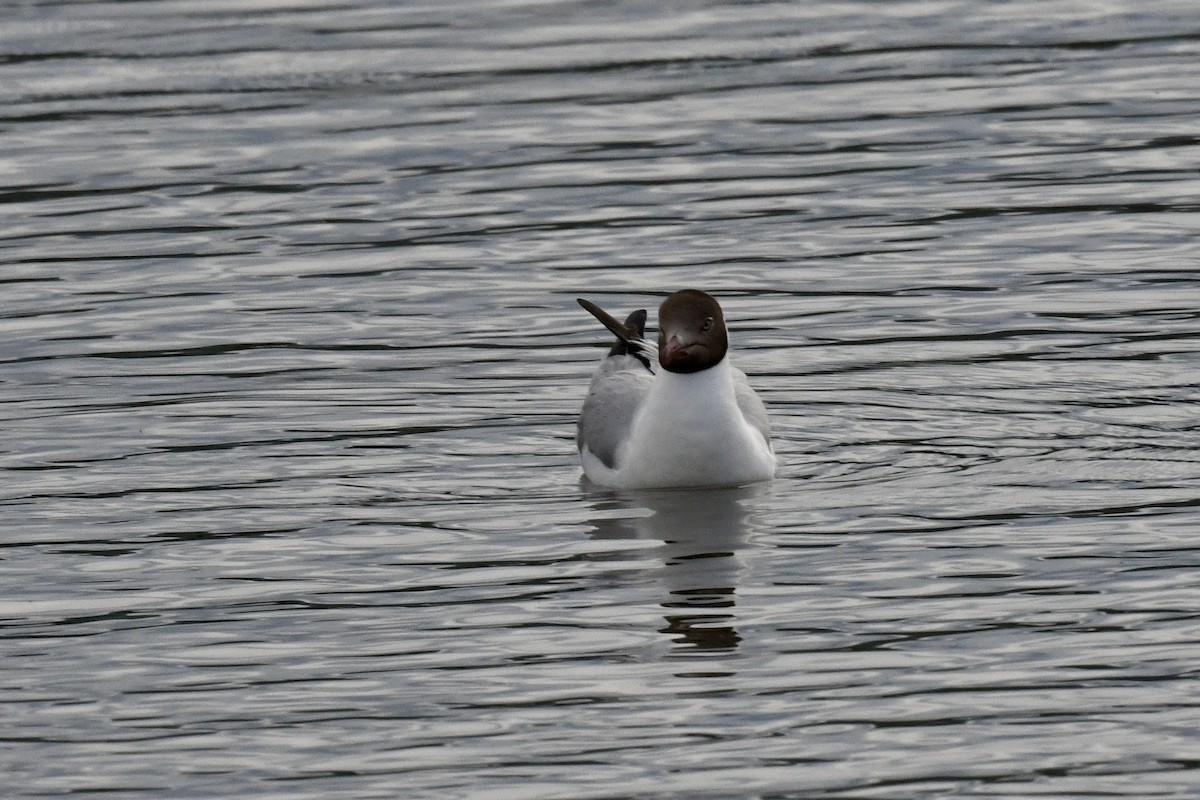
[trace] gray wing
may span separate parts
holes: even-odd
[[[588,395],[584,402],[577,429],[577,447],[582,451],[584,446],[604,464],[610,468],[615,468],[617,451],[630,432],[637,411],[647,394],[654,376],[633,355],[616,355],[605,358],[592,381]]]
[[[769,417],[761,399],[749,384],[745,374],[739,370],[733,369],[736,399],[739,407],[744,417],[749,424],[761,433],[769,446],[771,442]]]

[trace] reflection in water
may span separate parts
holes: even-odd
[[[660,631],[674,636],[675,643],[704,650],[735,650],[741,639],[733,625],[739,564],[737,554],[746,536],[746,509],[743,502],[762,490],[760,486],[725,489],[697,489],[632,492],[609,492],[595,495],[594,537],[601,539],[637,539],[662,541],[663,579],[667,593],[661,605],[672,612],[665,616],[666,626]]]

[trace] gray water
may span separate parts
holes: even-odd
[[[1200,20],[1190,2],[343,2],[17,3],[0,10],[0,721],[0,770],[7,797],[472,798],[1193,798],[1200,795],[1200,247]],[[749,373],[771,409],[782,472],[770,484],[719,492],[610,493],[581,484],[573,441],[576,412],[608,336],[573,302],[583,295],[622,315],[687,285],[717,294],[731,322],[735,363]]]

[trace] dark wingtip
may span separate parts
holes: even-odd
[[[625,327],[637,335],[637,339],[644,339],[645,333],[645,327],[648,315],[646,309],[638,309],[631,313],[627,318],[625,322]]]
[[[590,313],[617,337],[617,341],[609,351],[609,355],[631,355],[638,359],[646,368],[650,369],[649,361],[639,345],[643,340],[647,314],[646,309],[639,309],[631,313],[623,324],[617,320],[598,306],[583,298],[577,298],[578,304]]]
[[[583,298],[577,298],[577,302],[616,336],[623,341],[639,338],[636,333],[595,304]]]

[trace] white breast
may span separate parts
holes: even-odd
[[[583,464],[590,479],[617,488],[656,488],[694,486],[728,486],[770,479],[775,473],[776,459],[769,443],[761,431],[748,423],[738,403],[734,383],[734,372],[726,358],[711,368],[686,375],[662,371],[655,375],[648,394],[636,413],[628,439],[619,449],[614,470],[596,462]]]

